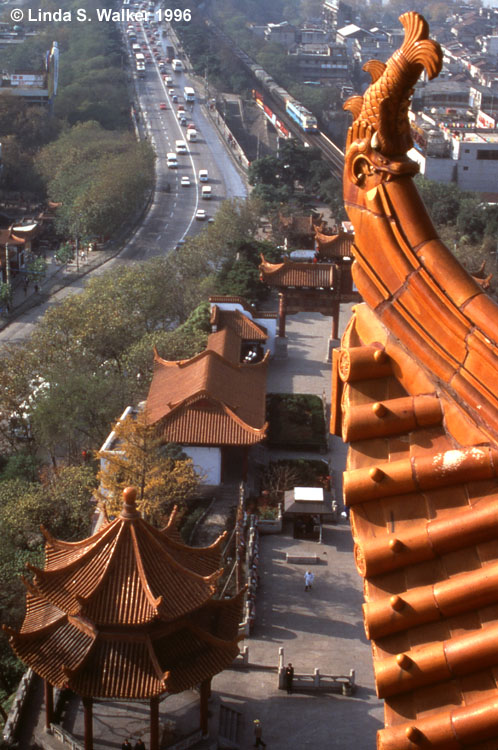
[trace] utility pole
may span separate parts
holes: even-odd
[[[9,246],[7,242],[6,241],[5,248],[5,283],[10,285],[10,261]]]

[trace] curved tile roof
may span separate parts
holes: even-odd
[[[19,633],[8,629],[11,644],[18,656],[52,684],[61,687],[67,683],[77,693],[84,696],[125,698],[145,698],[165,692],[177,692],[192,686],[229,666],[238,652],[237,639],[244,592],[230,600],[214,600],[221,556],[221,537],[208,548],[188,548],[177,539],[173,520],[160,532],[142,520],[135,507],[135,491],[127,489],[121,516],[89,539],[76,543],[57,542],[48,535],[46,568],[35,572],[34,584],[27,583],[26,617]]]
[[[385,701],[385,728],[378,733],[377,750],[411,750],[415,748],[495,750],[498,742],[498,586],[498,307],[441,243],[411,180],[417,168],[403,155],[411,144],[407,110],[412,87],[424,66],[431,78],[440,70],[440,47],[428,38],[428,24],[417,13],[405,13],[400,19],[405,29],[405,42],[387,63],[367,63],[373,83],[364,95],[347,103],[354,116],[345,153],[345,204],[355,229],[353,278],[366,304],[357,306],[339,351],[334,352],[332,428],[351,443],[344,480],[344,500],[350,507],[357,568],[364,579],[364,615],[366,632],[371,640],[377,692]]]
[[[352,246],[354,242],[354,236],[348,233],[341,233],[334,235],[324,235],[315,229],[315,238],[319,254],[324,258],[353,257]]]
[[[266,261],[262,255],[262,261],[259,267],[261,281],[271,286],[280,287],[301,287],[331,289],[334,285],[335,279],[335,268],[333,264],[327,263],[316,263],[296,262],[287,260],[278,264],[273,264]]]
[[[233,331],[240,339],[248,341],[258,341],[265,342],[268,337],[267,330],[262,326],[252,320],[249,316],[244,314],[238,310],[224,310],[213,304],[211,311],[211,323],[215,325],[220,329]],[[256,312],[250,312],[251,316],[257,314]],[[213,348],[209,343],[207,348]]]
[[[170,362],[163,360],[156,355],[154,373],[146,404],[148,418],[152,424],[158,423],[158,428],[165,440],[186,444],[229,445],[250,445],[261,441],[266,436],[266,377],[268,354],[261,362],[254,364],[241,364],[230,362],[215,351],[207,349],[192,359],[178,362]]]

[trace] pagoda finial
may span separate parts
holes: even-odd
[[[123,505],[121,513],[121,517],[127,519],[132,519],[139,518],[140,514],[136,507],[136,501],[137,491],[135,487],[128,487],[123,490]]]

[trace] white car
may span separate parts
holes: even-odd
[[[206,219],[206,210],[202,209],[199,209],[196,211],[195,218],[198,220],[202,221]]]
[[[191,185],[190,178],[187,176],[182,176],[181,181],[181,185],[184,186],[189,186]]]
[[[173,82],[173,80],[171,76],[167,75],[163,77],[166,84],[171,85]]]
[[[206,169],[200,169],[198,173],[199,181],[202,182],[208,182],[209,177],[208,176],[208,170]]]

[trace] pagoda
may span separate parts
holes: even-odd
[[[33,583],[24,582],[27,588],[25,619],[19,632],[5,627],[16,655],[45,681],[46,724],[48,729],[53,719],[53,687],[68,688],[81,697],[84,705],[85,750],[93,748],[92,699],[148,700],[150,704],[150,748],[156,750],[159,746],[159,700],[162,695],[179,693],[200,685],[200,728],[205,735],[208,729],[207,705],[212,677],[229,666],[238,653],[238,627],[242,611],[243,591],[231,599],[215,599],[218,581],[223,571],[220,567],[223,535],[208,548],[191,548],[182,543],[173,515],[165,529],[157,530],[142,518],[136,507],[136,490],[128,487],[123,494],[124,500],[121,515],[87,539],[72,543],[55,540],[45,529],[46,559],[44,570],[32,567]]]

